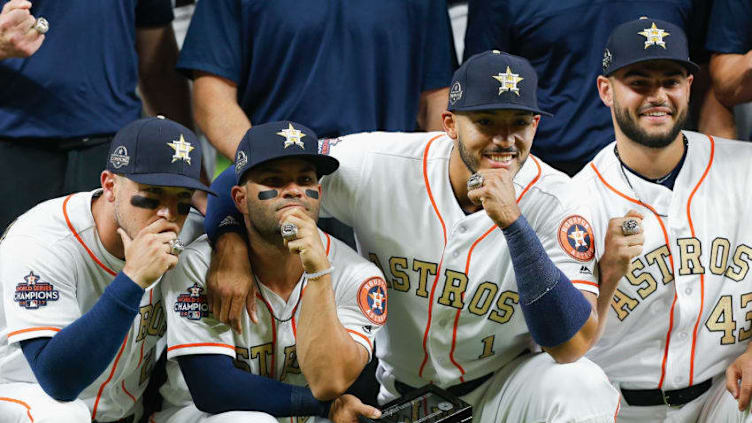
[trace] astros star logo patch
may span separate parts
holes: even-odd
[[[179,140],[174,140],[166,145],[170,146],[174,151],[171,163],[173,163],[178,160],[184,160],[189,165],[191,165],[191,161],[190,152],[195,149],[190,143],[185,141],[184,137],[181,133]]]
[[[573,215],[566,218],[560,226],[558,233],[558,238],[560,246],[565,252],[576,260],[586,262],[592,260],[595,254],[592,228],[588,221],[583,217],[578,215]]]
[[[285,137],[284,148],[288,148],[292,145],[296,145],[303,149],[306,149],[301,139],[306,136],[299,130],[294,128],[290,122],[287,128],[275,134]]]
[[[374,323],[380,325],[384,324],[387,318],[387,288],[384,279],[378,277],[374,277],[365,281],[358,290],[358,303],[361,310],[366,317]]]
[[[646,49],[652,45],[657,45],[662,47],[666,50],[666,45],[663,37],[671,35],[662,29],[657,28],[655,23],[653,22],[651,28],[646,28],[637,34],[647,37],[644,45],[644,49]]]
[[[492,75],[492,78],[496,79],[501,85],[499,89],[498,95],[500,95],[504,92],[508,91],[513,92],[519,96],[519,89],[516,85],[525,78],[518,77],[519,75],[512,72],[508,65],[505,73],[498,73],[498,75]]]

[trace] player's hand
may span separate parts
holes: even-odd
[[[381,412],[377,409],[371,406],[364,404],[355,396],[348,394],[344,394],[333,401],[328,418],[335,423],[357,423],[360,415],[374,419],[381,417]]]
[[[602,287],[607,286],[615,286],[621,278],[625,275],[629,268],[633,258],[641,254],[644,242],[644,232],[642,228],[643,215],[634,210],[629,210],[624,217],[614,218],[610,219],[605,238],[604,254],[599,262],[599,281]],[[622,223],[629,218],[635,218],[640,224],[640,232],[633,235],[624,235],[622,231]]]
[[[500,228],[504,229],[513,223],[521,214],[515,198],[515,190],[513,182],[513,176],[511,172],[505,169],[484,169],[477,172],[483,176],[484,182],[482,186],[468,192],[468,197],[474,204],[482,206],[488,215]]]
[[[171,254],[172,249],[169,242],[177,238],[180,227],[175,223],[163,219],[159,219],[143,228],[132,240],[122,228],[117,228],[123,242],[125,253],[125,265],[122,271],[141,287],[146,288],[166,272],[177,264],[178,260],[177,256]]]
[[[291,253],[299,254],[306,273],[315,273],[323,271],[330,267],[330,263],[328,259],[317,228],[315,221],[310,217],[299,207],[289,208],[280,218],[280,226],[288,222],[297,226],[298,230],[297,238],[289,241],[285,240],[284,243]]]
[[[5,4],[0,12],[0,60],[13,57],[22,58],[28,57],[35,53],[43,43],[45,36],[33,28],[36,22],[35,17],[31,15],[30,10],[32,3],[26,0],[12,0]]]
[[[244,305],[253,323],[258,323],[256,311],[256,286],[253,281],[252,271],[248,255],[248,248],[241,235],[234,233],[224,233],[216,242],[213,248],[210,267],[207,276],[207,300],[209,309],[219,321],[228,325],[240,335],[243,330],[242,324]]]
[[[746,410],[749,406],[752,393],[752,351],[748,350],[737,358],[726,370],[726,388],[738,402],[738,409],[742,411]]]

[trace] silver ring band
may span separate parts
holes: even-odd
[[[641,232],[641,228],[639,223],[637,219],[633,218],[628,218],[622,223],[621,228],[623,235],[627,236],[637,234]]]
[[[477,173],[474,173],[467,181],[467,187],[468,191],[469,191],[482,187],[484,183],[484,178],[481,174]]]
[[[33,27],[34,31],[35,30],[41,34],[44,34],[48,32],[49,28],[49,22],[43,17],[38,17]]]
[[[280,227],[280,232],[283,239],[289,241],[296,239],[298,235],[298,228],[295,224],[289,223],[285,223]]]
[[[179,256],[182,251],[183,251],[185,247],[181,240],[179,239],[174,239],[169,241],[169,245],[171,249],[170,254],[174,255],[175,256]]]

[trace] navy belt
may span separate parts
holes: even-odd
[[[700,396],[708,390],[712,385],[712,379],[709,379],[704,382],[680,389],[674,390],[662,390],[658,389],[642,390],[621,389],[622,396],[628,405],[632,406],[654,406],[659,405],[680,406],[692,401]]]
[[[444,389],[454,395],[460,397],[468,394],[477,388],[494,375],[493,372],[478,378],[462,383],[451,386]],[[401,395],[405,395],[413,390],[418,389],[397,380],[393,381],[396,389]]]

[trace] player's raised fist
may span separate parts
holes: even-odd
[[[505,169],[484,169],[477,172],[476,175],[480,175],[482,183],[478,188],[468,190],[468,197],[475,205],[481,205],[491,219],[502,229],[507,227],[513,223],[521,214],[515,198],[515,190],[513,182],[513,174],[509,171]]]
[[[300,208],[295,208],[288,210],[281,218],[281,225],[290,224],[295,226],[296,230],[296,234],[284,240],[285,244],[290,251],[300,255],[305,272],[310,273],[315,273],[323,271],[329,268],[330,264],[320,237],[315,221]]]
[[[178,257],[173,255],[170,241],[176,239],[179,231],[179,226],[164,219],[159,219],[140,230],[135,238],[131,239],[124,229],[118,228],[124,247],[126,263],[123,272],[127,275],[142,288],[146,288],[166,272],[177,264]]]
[[[613,218],[609,220],[609,224],[606,232],[604,254],[599,262],[600,280],[601,285],[608,284],[616,284],[627,272],[633,258],[641,254],[645,238],[642,228],[643,215],[634,210],[629,210],[624,217]]]
[[[0,12],[0,60],[13,57],[22,58],[28,57],[35,53],[41,46],[45,38],[43,34],[35,29],[36,19],[30,12],[31,4],[28,0],[12,0],[5,4]]]

